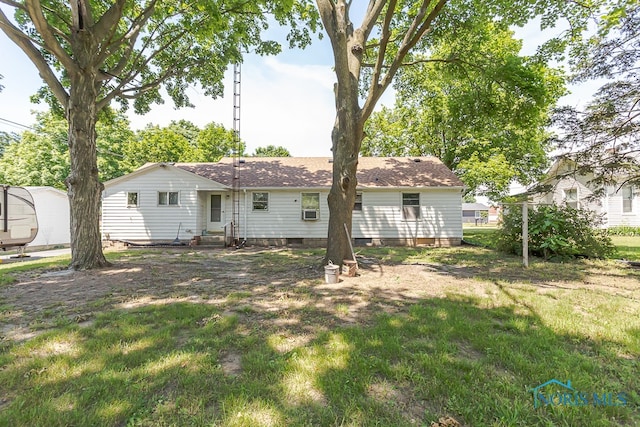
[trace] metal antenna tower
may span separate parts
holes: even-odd
[[[240,128],[241,72],[241,67],[240,63],[235,63],[233,72],[234,78],[234,83],[233,88],[234,92],[233,99],[233,123],[234,143],[232,153],[233,162],[232,199],[232,220],[231,235],[233,244],[238,244],[240,237],[240,164],[241,149]]]

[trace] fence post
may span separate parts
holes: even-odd
[[[528,256],[528,202],[524,201],[522,204],[522,243],[523,263],[524,267],[528,267],[529,263]]]

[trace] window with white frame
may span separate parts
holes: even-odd
[[[319,220],[320,202],[320,193],[302,193],[301,196],[302,220]]]
[[[162,191],[158,193],[158,205],[163,206],[177,206],[179,203],[179,193],[177,192]]]
[[[564,200],[566,205],[575,209],[578,209],[579,206],[578,201],[578,192],[577,188],[571,188],[569,189],[565,189],[564,192]]]
[[[418,220],[420,217],[420,193],[402,193],[402,214],[404,220]]]
[[[138,192],[127,192],[127,207],[138,207],[139,205],[139,197]]]
[[[355,200],[354,204],[353,211],[362,211],[362,194],[361,192],[357,192],[355,196]]]
[[[268,211],[269,199],[269,193],[265,192],[252,192],[252,211]]]
[[[623,209],[623,213],[631,213],[633,210],[633,206],[634,190],[632,186],[623,186],[622,189]]]

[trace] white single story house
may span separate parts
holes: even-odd
[[[611,185],[606,188],[603,195],[594,197],[595,188],[590,182],[593,178],[592,174],[585,175],[572,173],[576,169],[573,160],[563,159],[554,162],[541,185],[549,187],[548,191],[533,195],[532,200],[534,204],[566,204],[576,208],[588,209],[603,216],[605,228],[617,226],[640,226],[640,212],[639,189],[631,185]]]
[[[202,236],[227,232],[235,214],[239,237],[248,244],[267,245],[282,245],[297,243],[311,246],[324,245],[327,239],[329,212],[327,198],[332,180],[332,161],[328,158],[307,158],[297,157],[265,158],[241,158],[235,171],[232,158],[224,158],[216,163],[150,163],[129,174],[106,182],[102,206],[102,234],[105,241],[156,242],[193,239]],[[436,157],[360,157],[358,162],[356,203],[353,208],[353,238],[357,244],[413,245],[458,245],[462,238],[461,210],[463,183]],[[234,195],[233,181],[236,171],[238,181]]]
[[[38,224],[38,231],[36,237],[28,246],[30,249],[37,248],[49,248],[59,246],[69,246],[70,242],[70,207],[67,193],[55,188],[46,186],[31,186],[25,187],[33,197]]]

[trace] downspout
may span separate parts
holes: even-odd
[[[247,211],[247,192],[246,187],[244,190],[243,188],[244,196],[244,206],[244,233],[243,240],[246,242],[248,238],[248,229],[247,216],[248,218]]]

